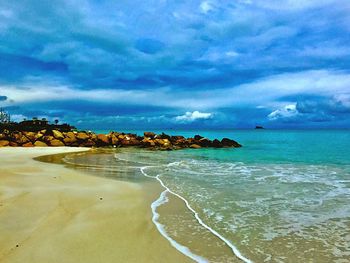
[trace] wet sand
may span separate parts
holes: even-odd
[[[155,186],[143,186],[139,184],[92,176],[81,171],[69,169],[62,165],[43,163],[32,159],[44,155],[85,150],[80,148],[72,148],[61,147],[57,148],[0,148],[0,262],[54,263],[71,262],[189,262],[192,261],[172,247],[158,232],[151,220],[150,202],[158,195],[157,191],[151,193],[145,188]]]

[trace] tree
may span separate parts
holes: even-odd
[[[60,122],[58,121],[60,120],[56,119],[54,121],[56,125]]]

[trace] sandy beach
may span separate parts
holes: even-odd
[[[62,165],[43,163],[32,159],[44,155],[85,150],[81,148],[56,147],[58,148],[0,148],[0,262],[52,263],[89,262],[187,262],[191,260],[175,249],[160,235],[151,220],[150,200],[157,197],[158,193],[147,193],[139,184],[108,179],[89,175],[82,172],[67,168]]]

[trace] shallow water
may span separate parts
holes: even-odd
[[[158,180],[165,192],[153,203],[154,213],[158,215],[154,221],[160,228],[160,232],[178,249],[186,248],[184,252],[198,261],[229,262],[251,261],[256,262],[350,262],[350,131],[258,131],[233,132],[223,131],[200,132],[209,138],[220,137],[230,137],[245,145],[239,149],[214,149],[184,150],[169,152],[158,152],[136,149],[119,149],[97,154],[68,155],[65,160],[81,169],[87,169],[100,176],[137,181],[142,183],[146,180]],[[184,133],[173,131],[178,134]]]

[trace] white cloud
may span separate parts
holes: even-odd
[[[234,51],[227,51],[225,54],[226,56],[231,57],[235,57],[239,55],[240,54]]]
[[[192,111],[194,112],[187,112],[183,115],[182,115],[175,117],[175,120],[179,122],[192,122],[196,120],[205,119],[210,119],[214,116],[213,115],[212,113],[208,113],[196,111]]]
[[[201,12],[206,14],[207,13],[211,10],[213,9],[213,8],[212,4],[208,1],[203,1],[202,3],[201,1],[200,8]]]
[[[291,105],[286,105],[286,106],[280,109],[276,110],[272,112],[268,115],[269,120],[276,120],[281,119],[294,117],[294,116],[298,115],[298,111],[296,108],[296,104],[289,104]]]
[[[263,78],[253,82],[232,87],[233,88],[222,89],[200,90],[195,91],[191,89],[179,91],[170,87],[159,88],[150,90],[128,89],[97,89],[83,90],[55,83],[49,84],[44,80],[42,83],[38,80],[33,84],[29,84],[21,86],[10,85],[0,86],[0,94],[7,96],[8,100],[2,102],[2,106],[20,105],[22,104],[61,101],[87,101],[103,103],[120,103],[134,105],[142,105],[166,107],[203,111],[224,107],[247,106],[264,106],[268,108],[273,108],[277,105],[283,105],[290,104],[294,101],[283,101],[279,99],[288,96],[295,96],[301,94],[306,95],[329,96],[341,97],[350,96],[349,84],[350,82],[350,74],[343,71],[336,71],[318,70],[316,71],[306,71],[294,73],[286,73]]]

